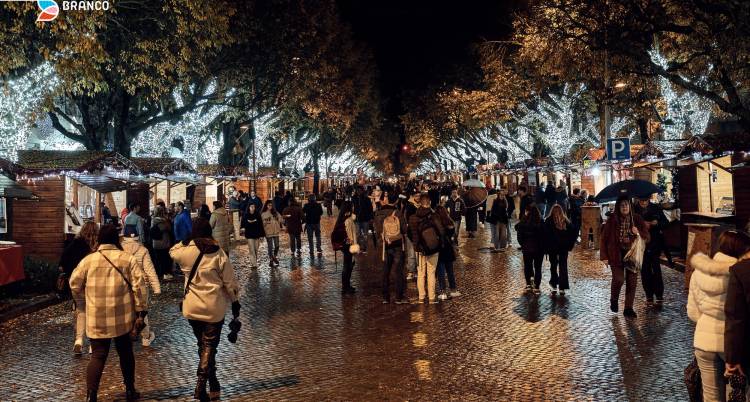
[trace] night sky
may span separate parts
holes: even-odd
[[[388,111],[398,114],[403,112],[401,105],[403,97],[421,93],[430,86],[451,85],[456,84],[470,87],[476,78],[471,76],[472,71],[476,72],[478,67],[471,50],[473,44],[488,40],[506,40],[511,32],[512,14],[523,0],[469,1],[453,1],[449,2],[416,0],[339,0],[343,17],[352,27],[356,38],[372,48],[376,58],[381,93],[388,101]]]

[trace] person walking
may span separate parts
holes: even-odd
[[[318,256],[322,255],[320,222],[321,216],[324,214],[321,205],[317,202],[315,194],[311,194],[308,198],[308,202],[303,206],[303,211],[305,226],[305,230],[308,240],[310,258],[312,259],[314,255],[314,245],[313,238],[314,236],[316,241],[315,243]]]
[[[634,207],[635,212],[642,217],[645,222],[649,232],[650,240],[646,245],[641,272],[642,285],[646,296],[646,302],[649,307],[655,303],[659,305],[663,304],[664,284],[662,276],[660,256],[663,249],[664,241],[663,229],[668,225],[668,221],[661,208],[657,205],[650,202],[649,198],[638,199],[638,204]]]
[[[169,250],[172,245],[172,226],[166,216],[166,210],[162,205],[157,205],[154,211],[154,215],[152,219],[150,234],[154,256],[154,263],[157,275],[159,279],[173,279],[171,275],[173,264],[169,254]]]
[[[750,386],[748,382],[750,371],[750,345],[747,341],[750,337],[750,261],[746,252],[739,262],[730,268],[724,309],[725,315],[724,348],[725,371],[727,375],[744,377],[746,387]],[[746,389],[746,400],[750,402],[750,390]]]
[[[557,194],[557,190],[553,182],[548,182],[544,192],[545,211],[542,215],[543,219],[546,219],[549,215],[551,211],[552,207],[556,202],[558,198]]]
[[[469,238],[474,238],[478,229],[478,211],[479,205],[471,206],[467,206],[465,210],[466,224],[466,230]]]
[[[257,196],[255,190],[251,191],[249,197],[247,198],[248,206],[253,203],[256,207],[256,211],[260,211],[261,210],[263,205],[263,201]]]
[[[200,218],[209,219],[210,219],[211,215],[212,215],[208,205],[204,204],[201,204],[198,215]]]
[[[279,248],[279,239],[281,228],[281,217],[275,208],[273,200],[267,200],[262,211],[261,216],[263,227],[266,239],[270,264],[272,267],[279,264],[278,256]]]
[[[425,303],[425,296],[429,297],[429,304],[437,304],[436,289],[436,272],[439,252],[445,239],[445,230],[442,225],[439,218],[430,207],[431,203],[429,196],[423,192],[420,196],[420,207],[409,219],[409,228],[411,232],[417,258],[417,282],[418,296],[417,303]]]
[[[99,230],[97,224],[93,222],[86,222],[78,233],[71,242],[64,250],[59,262],[59,271],[64,274],[67,279],[71,278],[73,271],[83,259],[93,251],[96,250],[97,238]],[[86,319],[85,300],[74,300],[74,315],[75,337],[73,349],[74,355],[79,356],[82,354],[86,325]]]
[[[416,212],[419,207],[419,193],[415,191],[410,195],[408,199],[402,199],[402,207],[401,209],[407,223],[406,250],[406,262],[407,282],[416,278],[417,270],[417,259],[413,241],[411,238],[411,231],[408,225],[411,216]]]
[[[509,225],[507,200],[502,194],[499,194],[494,200],[487,218],[488,223],[491,225],[491,239],[494,253],[495,252],[505,251],[508,242],[507,229]]]
[[[247,211],[244,215],[241,228],[244,229],[244,235],[247,240],[249,255],[249,264],[251,269],[256,269],[258,265],[258,250],[261,238],[265,237],[263,223],[259,209],[256,209],[256,204],[251,202],[248,205]]]
[[[627,196],[621,196],[616,200],[615,210],[605,223],[602,231],[600,245],[600,259],[611,267],[612,273],[612,280],[610,308],[612,312],[617,312],[619,307],[618,301],[623,282],[626,288],[625,297],[625,308],[622,313],[627,317],[634,319],[637,315],[633,309],[633,307],[637,283],[637,270],[632,263],[625,261],[625,256],[638,236],[642,237],[647,244],[650,236],[644,221],[639,215],[633,213],[630,201]]]
[[[462,216],[466,214],[466,205],[463,199],[459,196],[458,192],[455,188],[454,190],[452,190],[449,198],[446,203],[446,209],[448,209],[451,218],[454,223],[455,228],[454,233],[452,237],[454,244],[458,244],[458,238],[461,226]]]
[[[445,232],[445,238],[439,251],[436,272],[437,277],[438,297],[439,300],[447,300],[451,298],[461,296],[461,294],[458,290],[454,270],[454,263],[456,259],[456,253],[453,242],[449,240],[455,228],[454,223],[450,218],[448,210],[442,205],[438,205],[435,211]],[[448,288],[446,288],[446,275],[448,279]]]
[[[186,210],[183,202],[179,201],[176,205],[176,215],[174,221],[174,227],[175,241],[178,242],[182,241],[188,238],[192,230],[192,222],[189,211]]]
[[[572,223],[566,215],[561,204],[555,204],[552,208],[549,216],[545,221],[545,244],[546,252],[549,256],[551,274],[549,284],[551,291],[553,295],[557,293],[559,288],[560,295],[564,295],[569,288],[568,265],[568,254],[572,249],[575,244],[577,236],[575,229]]]
[[[134,257],[136,261],[138,269],[141,269],[141,272],[147,286],[144,289],[147,305],[150,301],[150,294],[149,289],[156,295],[161,294],[161,289],[160,282],[150,256],[148,249],[141,244],[139,240],[140,237],[133,233],[130,237],[122,237],[121,242],[122,249]],[[144,327],[141,333],[141,338],[142,346],[149,347],[155,338],[155,334],[149,324],[149,318],[144,316]]]
[[[373,205],[372,201],[368,196],[366,190],[362,187],[357,188],[357,197],[355,198],[354,213],[356,217],[356,221],[357,225],[359,238],[358,243],[360,244],[362,253],[366,253],[368,246],[368,236],[373,217]]]
[[[359,248],[358,241],[358,233],[355,214],[353,212],[353,204],[349,201],[344,201],[341,206],[337,220],[333,231],[339,231],[343,228],[346,234],[346,239],[342,247],[343,259],[342,284],[341,294],[354,294],[357,289],[351,286],[351,278],[354,266],[353,251]]]
[[[695,355],[701,374],[703,397],[705,402],[722,402],[726,400],[726,388],[724,379],[725,363],[725,305],[730,277],[730,268],[737,263],[738,259],[750,251],[750,236],[743,232],[733,230],[722,233],[719,238],[718,252],[712,258],[702,253],[695,254],[690,260],[691,266],[696,269],[691,275],[687,306],[688,317],[696,323],[693,345],[695,350]],[[745,338],[740,341],[746,344],[749,339]]]
[[[301,238],[303,215],[302,209],[294,198],[289,198],[289,206],[283,210],[282,214],[285,219],[285,224],[289,237],[289,241],[292,257],[296,251],[297,257],[301,257]]]
[[[405,296],[406,292],[406,279],[404,270],[405,240],[407,227],[405,217],[396,206],[399,197],[393,193],[389,193],[381,199],[381,208],[375,212],[373,221],[379,245],[382,250],[383,272],[382,285],[383,303],[390,303],[390,277],[393,272],[396,291],[396,304],[409,303]]]
[[[520,221],[528,210],[528,205],[534,204],[534,200],[532,196],[528,192],[527,187],[522,185],[518,188],[517,192],[519,199],[519,207],[518,220]]]
[[[239,287],[233,267],[226,253],[221,249],[213,238],[210,222],[198,217],[194,222],[190,238],[178,243],[170,250],[170,254],[183,271],[185,279],[184,299],[181,306],[182,314],[188,321],[198,344],[199,360],[194,398],[201,401],[218,400],[220,396],[220,385],[216,371],[216,355],[226,312],[230,304],[234,320],[229,326],[234,332],[240,330],[238,318],[240,313]],[[209,393],[205,392],[208,381]]]
[[[576,232],[576,241],[581,229],[582,223],[582,207],[585,201],[585,199],[581,197],[581,192],[580,188],[574,188],[568,200],[568,204],[569,218]]]
[[[326,213],[328,217],[330,217],[334,214],[332,210],[334,201],[336,197],[336,193],[333,187],[330,187],[325,191],[324,196],[324,205],[326,209]]]
[[[140,242],[145,242],[144,219],[139,215],[140,209],[140,205],[132,203],[128,207],[128,213],[123,220],[123,233],[126,237],[134,233],[138,234]]]
[[[513,196],[505,189],[502,192],[505,198],[507,206],[507,215],[508,221],[506,225],[507,238],[506,247],[511,247],[512,236],[511,235],[511,225],[510,223],[516,208],[515,204],[515,200]]]
[[[213,203],[214,209],[210,216],[209,220],[212,230],[212,236],[217,242],[224,252],[228,255],[230,254],[231,242],[230,237],[233,227],[229,214],[220,201],[214,201]]]
[[[544,228],[541,213],[535,204],[530,204],[519,223],[516,225],[517,237],[521,246],[524,268],[524,275],[526,283],[525,291],[533,293],[537,295],[540,294],[540,286],[542,278],[542,266],[544,254]]]
[[[136,401],[140,396],[135,387],[135,362],[132,346],[131,335],[137,335],[145,326],[144,319],[147,314],[146,284],[136,260],[133,256],[123,251],[120,242],[119,232],[113,225],[105,225],[100,228],[97,240],[98,248],[82,260],[72,274],[70,281],[70,287],[76,301],[85,298],[86,312],[86,333],[89,339],[92,351],[86,373],[87,401],[96,401],[101,378],[110,348],[113,341],[119,357],[120,365],[126,391],[126,401]]]

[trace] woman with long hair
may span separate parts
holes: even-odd
[[[171,275],[173,264],[171,257],[169,255],[169,250],[173,243],[172,226],[167,217],[166,209],[163,206],[159,205],[155,208],[150,231],[153,251],[154,255],[154,264],[158,278],[161,280],[166,275]]]
[[[350,250],[350,245],[358,244],[357,239],[358,230],[357,232],[356,216],[353,212],[353,206],[351,201],[344,201],[341,205],[336,223],[333,229],[344,227],[347,235],[347,239],[342,250],[344,262],[344,267],[342,273],[342,293],[349,294],[356,292],[356,288],[352,287],[350,282],[354,264],[353,255]]]
[[[704,402],[726,401],[725,368],[725,332],[727,320],[725,305],[727,298],[731,272],[730,270],[750,249],[750,237],[747,233],[731,230],[720,234],[718,252],[711,257],[699,252],[691,258],[691,266],[696,269],[691,275],[687,307],[688,317],[696,323],[694,335],[694,353],[700,370]]]
[[[268,253],[271,266],[278,266],[279,262],[278,258],[279,246],[279,240],[281,229],[281,216],[276,209],[273,200],[268,200],[264,205],[261,215],[264,230],[267,243]]]
[[[234,321],[229,326],[232,331],[239,330],[238,318],[240,311],[240,305],[238,299],[239,287],[233,267],[227,255],[212,237],[212,230],[209,220],[197,217],[193,222],[190,238],[176,244],[169,252],[184,274],[185,284],[184,299],[182,305],[182,314],[189,322],[198,343],[199,351],[198,378],[193,398],[201,401],[218,400],[220,396],[220,385],[216,372],[216,354],[227,309],[230,303]],[[209,393],[205,392],[208,381]]]
[[[249,203],[247,210],[243,217],[242,226],[244,230],[244,236],[246,237],[249,251],[250,262],[250,266],[252,269],[257,268],[257,265],[259,242],[261,238],[265,237],[264,227],[260,212],[256,208],[256,203]]]
[[[569,288],[568,267],[568,253],[572,250],[577,238],[577,232],[575,227],[565,213],[561,205],[555,204],[552,208],[549,216],[545,222],[546,253],[549,255],[551,276],[549,283],[552,294],[556,294],[559,286],[559,293],[563,296]]]
[[[541,214],[535,203],[528,205],[524,215],[516,226],[517,236],[518,240],[521,245],[524,267],[524,273],[526,284],[526,292],[532,292],[537,295],[540,294],[540,285],[542,278],[542,265],[544,254],[544,246],[543,241],[544,229]]]
[[[68,278],[70,278],[74,270],[82,260],[96,248],[99,229],[97,224],[93,222],[86,222],[72,241],[64,250],[59,263],[59,270]],[[86,326],[86,321],[85,300],[74,300],[75,341],[73,350],[75,355],[81,355],[82,351]]]
[[[628,196],[621,196],[616,200],[615,210],[607,220],[603,227],[600,242],[600,259],[610,266],[612,270],[612,281],[610,305],[611,312],[617,312],[619,307],[619,297],[621,289],[624,283],[626,288],[625,297],[625,308],[622,313],[627,317],[634,319],[637,315],[633,309],[638,275],[638,269],[624,258],[639,235],[647,243],[650,237],[644,221],[641,216],[632,212],[632,206]]]
[[[207,204],[201,204],[199,211],[199,215],[198,216],[205,219],[210,219],[211,215],[210,209],[209,208]]]

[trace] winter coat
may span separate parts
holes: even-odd
[[[320,220],[323,213],[322,207],[319,203],[315,202],[309,202],[304,205],[303,209],[304,219],[305,224],[320,224]]]
[[[570,195],[568,201],[569,217],[574,225],[580,227],[581,224],[582,208],[584,201],[580,196]]]
[[[465,212],[466,220],[466,231],[471,232],[477,231],[478,223],[478,207],[473,207],[471,208],[467,208]]]
[[[463,199],[459,196],[454,199],[453,198],[449,198],[446,203],[445,207],[449,212],[451,219],[455,221],[460,220],[462,216],[466,213],[466,205]]]
[[[162,235],[160,239],[151,239],[153,249],[158,250],[162,250],[169,249],[172,245],[172,233],[171,226],[169,222],[166,218],[158,217],[154,217],[152,221],[152,227],[157,226]]]
[[[123,249],[134,257],[139,266],[142,270],[144,279],[149,288],[153,291],[154,294],[161,294],[161,286],[147,248],[142,245],[136,237],[123,237],[121,240],[121,245]]]
[[[566,252],[570,252],[573,248],[577,239],[577,232],[573,224],[567,221],[565,228],[561,230],[556,227],[553,217],[549,216],[545,221],[544,227],[545,233],[544,240],[545,254],[556,254]]]
[[[550,184],[549,183],[544,191],[544,202],[549,205],[554,205],[557,199],[556,189],[554,185]]]
[[[542,254],[545,252],[544,237],[545,232],[543,221],[537,224],[533,224],[530,222],[522,221],[517,224],[515,228],[517,232],[517,238],[524,254]]]
[[[730,267],[736,263],[737,259],[718,252],[711,258],[701,252],[693,256],[690,261],[691,265],[695,270],[691,276],[687,307],[688,316],[696,325],[693,344],[695,348],[708,352],[722,353],[724,349],[725,315],[724,311],[729,279]]]
[[[233,224],[226,209],[222,208],[215,208],[209,220],[212,230],[212,236],[223,250],[228,253],[230,249],[230,235],[233,230]]]
[[[269,211],[266,211],[261,214],[261,218],[263,223],[263,227],[266,237],[278,237],[280,233],[281,229],[280,217],[278,213],[274,214]]]
[[[235,196],[231,196],[228,201],[230,211],[231,210],[236,210],[240,208],[240,202]]]
[[[515,198],[509,195],[506,195],[505,197],[507,205],[507,215],[509,218],[513,216],[513,212],[515,211]]]
[[[355,214],[357,217],[357,222],[370,222],[373,218],[373,207],[371,199],[364,193],[356,197],[355,210]]]
[[[203,252],[203,256],[197,268],[188,292],[184,297],[182,312],[184,317],[205,322],[216,323],[224,319],[229,303],[238,301],[239,286],[231,263],[226,253],[211,239],[197,239],[191,241],[186,245],[181,242],[175,245],[170,251],[170,255],[179,266],[184,274],[186,286],[189,278],[190,272],[200,253]]]
[[[283,197],[276,195],[273,199],[274,209],[277,211],[283,211],[287,206],[285,202]]]
[[[668,221],[661,208],[658,204],[649,203],[649,205],[645,208],[641,208],[639,204],[634,207],[634,211],[638,214],[647,222],[657,221],[657,225],[648,225],[650,237],[650,240],[647,245],[647,249],[654,252],[658,252],[662,249],[664,242],[663,230],[668,225]]]
[[[450,218],[448,210],[444,207],[438,206],[435,211],[439,218],[442,226],[445,230],[445,236],[452,236],[455,232],[455,224],[451,218]],[[439,253],[438,262],[452,262],[456,260],[456,256],[454,247],[451,241],[444,241],[441,249]]]
[[[563,210],[566,211],[568,210],[568,196],[567,192],[565,188],[561,186],[560,186],[556,188],[555,193],[555,203],[563,207]]]
[[[64,250],[59,262],[59,267],[61,267],[64,273],[70,276],[78,264],[92,251],[87,241],[80,237],[76,236]]]
[[[241,226],[244,230],[244,236],[249,239],[257,239],[265,237],[263,222],[260,214],[256,209],[256,212],[252,214],[247,213],[243,218],[242,224]]]
[[[623,250],[621,246],[619,235],[620,226],[619,221],[619,215],[615,213],[611,215],[603,227],[600,239],[600,259],[603,261],[608,261],[608,265],[614,268],[623,268],[622,254]],[[631,213],[633,217],[633,222],[638,230],[639,234],[643,237],[644,241],[648,242],[650,237],[644,221],[638,214]]]
[[[174,226],[175,240],[178,242],[187,239],[190,235],[192,231],[192,222],[190,214],[187,210],[183,210],[180,214],[177,214],[174,221]]]
[[[383,207],[374,213],[373,225],[375,229],[377,239],[378,243],[383,241],[383,224],[386,218],[395,213],[395,215],[399,220],[400,228],[402,235],[405,235],[407,231],[407,224],[406,219],[402,213],[402,212],[392,205],[384,205]],[[392,242],[388,246],[387,248],[402,247],[401,240]]]
[[[735,364],[742,364],[746,374],[750,368],[750,332],[750,261],[744,260],[731,267],[727,290],[725,305],[725,333],[724,344],[725,362]]]
[[[414,214],[410,216],[408,223],[415,251],[419,253],[423,251],[421,247],[421,240],[420,226],[423,221],[427,219],[433,219],[433,223],[437,229],[440,236],[445,238],[446,232],[445,227],[443,226],[439,217],[431,208],[420,207]]]
[[[294,204],[284,209],[282,214],[285,218],[285,223],[287,230],[289,234],[300,234],[302,231],[302,223],[303,215],[302,208],[298,205]]]
[[[127,235],[130,233],[129,230],[135,230],[138,236],[140,242],[145,242],[145,238],[144,221],[142,217],[134,212],[130,212],[123,221],[123,234]]]
[[[488,223],[495,224],[501,223],[504,224],[509,224],[509,217],[507,208],[501,208],[501,202],[497,201],[501,198],[496,198],[493,202],[491,207],[490,212],[486,218]]]
[[[520,209],[519,211],[518,218],[521,219],[524,215],[529,205],[534,204],[534,201],[531,195],[527,194],[520,198],[520,206],[519,204]]]
[[[344,224],[347,235],[347,244],[358,244],[358,231],[356,221],[356,215],[352,213],[344,222]]]

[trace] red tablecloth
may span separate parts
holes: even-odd
[[[19,245],[15,245],[13,246],[0,246],[0,285],[3,285],[18,281],[25,279],[23,264],[23,247]]]

